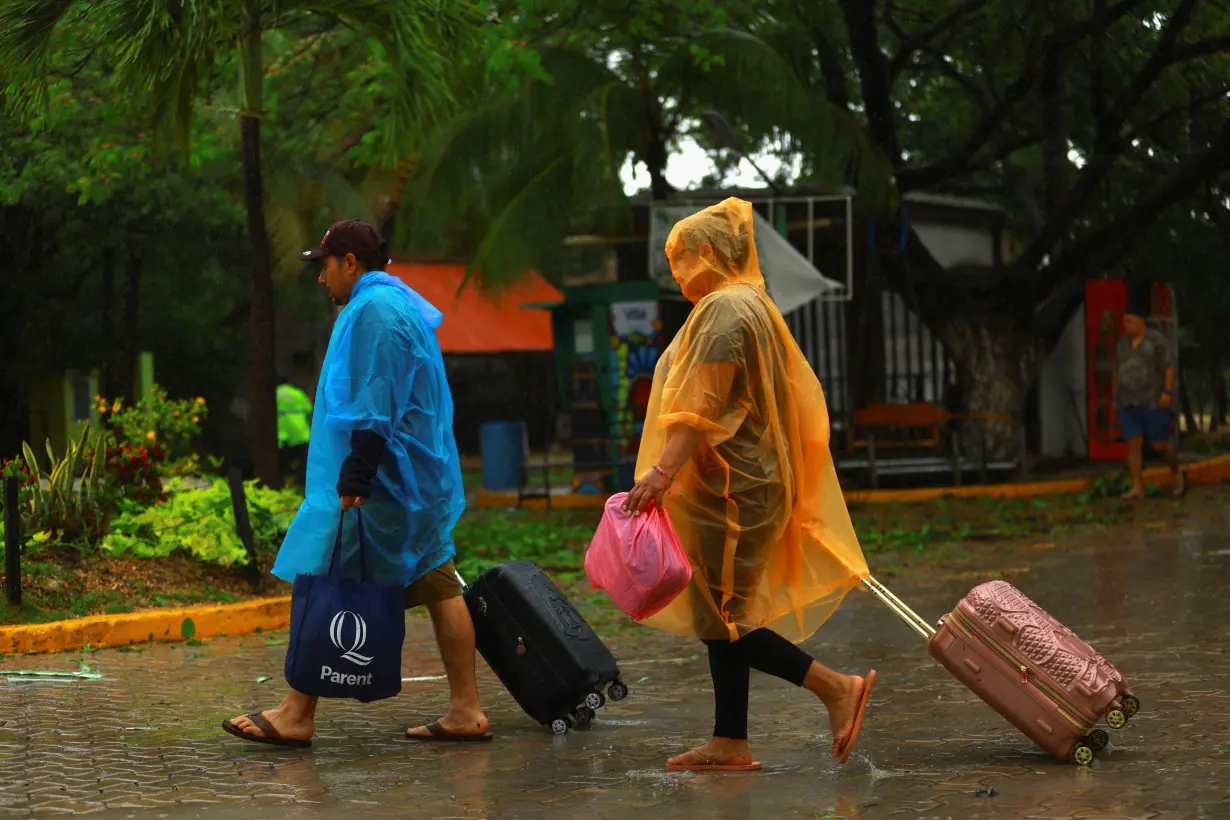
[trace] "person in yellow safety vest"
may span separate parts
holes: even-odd
[[[278,437],[280,470],[284,478],[292,476],[298,486],[304,487],[313,405],[306,393],[283,377],[279,377],[276,395],[278,418]]]

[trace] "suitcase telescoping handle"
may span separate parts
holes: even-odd
[[[872,576],[868,575],[863,581],[864,586],[888,608],[925,640],[929,641],[936,633],[936,629],[910,608],[886,587]]]

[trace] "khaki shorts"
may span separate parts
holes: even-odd
[[[454,561],[451,559],[444,564],[406,587],[404,591],[404,602],[407,609],[451,599],[461,596],[463,592],[461,584],[456,574]]]

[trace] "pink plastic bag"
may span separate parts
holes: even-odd
[[[691,565],[665,510],[655,505],[635,518],[622,510],[628,493],[619,493],[607,500],[603,517],[587,552],[585,563],[587,577],[594,588],[605,590],[617,607],[639,622],[667,607],[687,586],[692,576]]]

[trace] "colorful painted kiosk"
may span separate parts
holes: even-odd
[[[565,287],[563,302],[531,304],[525,308],[550,310],[553,324],[557,394],[568,421],[560,438],[570,445],[574,461],[573,493],[602,495],[630,487],[655,366],[667,342],[682,324],[691,306],[678,295],[664,294],[653,280],[589,284]]]

